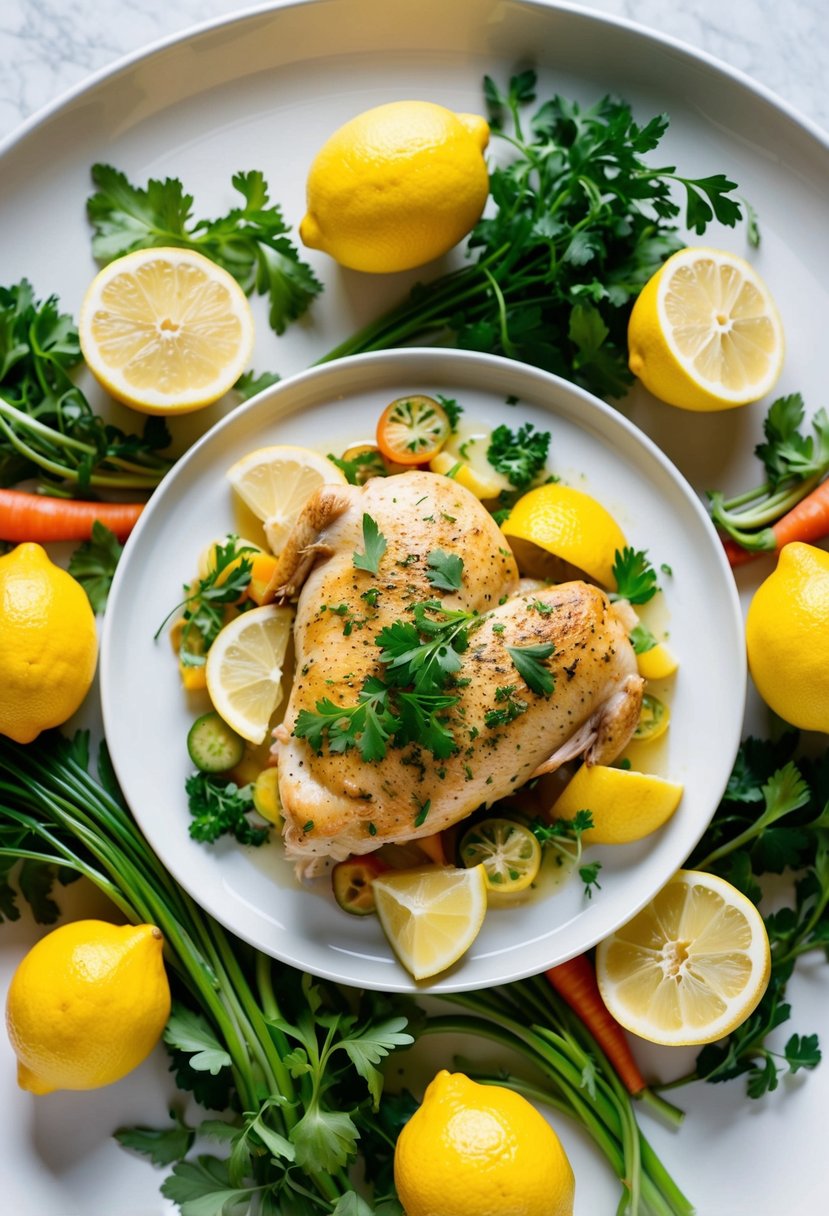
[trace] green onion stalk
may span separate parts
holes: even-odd
[[[154,854],[121,798],[104,747],[95,779],[88,771],[88,737],[47,732],[27,746],[0,738],[0,879],[19,861],[26,867],[48,867],[61,878],[83,876],[101,890],[129,922],[155,924],[164,936],[166,961],[179,1007],[189,1008],[212,1037],[229,1078],[230,1123],[221,1138],[231,1144],[229,1163],[213,1158],[183,1161],[194,1140],[187,1137],[164,1193],[180,1203],[210,1189],[233,1198],[235,1212],[335,1213],[339,1216],[372,1216],[372,1206],[357,1196],[349,1176],[360,1132],[373,1126],[381,1081],[372,1089],[369,1063],[412,1041],[412,1035],[399,1033],[406,1019],[388,1014],[412,1011],[409,1001],[381,996],[368,1024],[354,1030],[359,993],[332,985],[322,985],[236,940],[192,901]],[[685,1216],[693,1211],[638,1128],[633,1102],[589,1032],[543,981],[538,978],[483,992],[453,995],[450,1013],[425,1017],[408,1027],[414,1035],[458,1032],[487,1040],[518,1053],[529,1066],[530,1079],[505,1074],[478,1076],[480,1081],[502,1084],[579,1122],[587,1131],[623,1183],[618,1216]],[[356,1096],[353,1064],[372,1090],[373,1106],[362,1091]],[[391,1137],[380,1166],[389,1175],[394,1143]],[[664,1116],[679,1116],[667,1101],[653,1099]],[[217,1120],[208,1120],[200,1129],[215,1135]],[[371,1057],[365,1042],[378,1049]]]

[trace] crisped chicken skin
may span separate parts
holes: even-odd
[[[296,860],[344,857],[374,850],[383,844],[432,834],[518,789],[529,779],[583,752],[589,763],[612,761],[625,746],[639,718],[642,684],[625,630],[604,592],[588,584],[573,582],[520,595],[516,564],[501,532],[476,498],[450,479],[417,471],[355,487],[323,486],[306,506],[280,560],[276,576],[284,596],[299,594],[295,631],[297,675],[275,745],[288,855]],[[324,742],[319,754],[292,733],[298,715],[326,698],[336,705],[353,706],[366,678],[385,676],[376,634],[397,621],[411,621],[413,605],[427,600],[482,615],[471,628],[455,693],[460,700],[444,714],[457,750],[441,761],[419,745],[389,746],[383,759],[365,762],[356,748],[333,753]],[[551,643],[555,649],[544,664],[556,683],[548,696],[532,690],[520,676],[507,648]],[[463,558],[462,586],[456,591],[436,590],[429,578],[428,556],[437,550]],[[363,516],[373,519],[387,542],[375,575],[354,565],[354,554],[364,552]]]

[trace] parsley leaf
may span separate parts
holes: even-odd
[[[379,450],[372,447],[366,447],[350,458],[339,458],[329,452],[328,459],[343,472],[350,485],[362,485],[372,477],[379,476],[384,477],[388,475],[388,469]]]
[[[656,574],[647,556],[647,551],[639,551],[627,546],[620,551],[616,549],[612,570],[616,583],[616,591],[611,598],[628,600],[632,604],[642,604],[648,602],[659,590]]]
[[[549,432],[536,431],[531,423],[526,423],[515,432],[502,423],[492,433],[486,457],[495,470],[502,473],[516,489],[526,489],[544,468],[548,453],[551,436]]]
[[[265,371],[257,375],[252,369],[241,375],[232,388],[241,401],[246,401],[278,382],[280,378],[276,373]]]
[[[179,643],[179,660],[187,665],[198,666],[204,665],[206,654],[225,622],[224,607],[236,603],[250,585],[252,563],[247,554],[254,552],[251,546],[239,543],[239,538],[228,534],[224,544],[218,543],[214,546],[210,570],[193,585],[185,586],[186,596],[166,615],[153,638],[158,638],[168,621],[181,610],[183,626]]]
[[[630,631],[629,638],[635,654],[640,654],[645,653],[658,645],[656,638],[650,630],[640,622]]]
[[[556,649],[551,642],[520,647],[505,647],[516,669],[530,690],[539,695],[547,697],[555,690],[555,676],[549,669],[543,666],[543,660],[551,656]]]
[[[163,1166],[172,1164],[185,1157],[192,1147],[195,1139],[194,1131],[176,1117],[176,1112],[170,1111],[171,1116],[177,1120],[172,1126],[160,1129],[153,1129],[144,1127],[122,1128],[115,1131],[114,1136],[121,1145],[148,1156],[154,1165]]]
[[[164,1041],[172,1047],[189,1054],[189,1066],[196,1071],[205,1071],[214,1076],[232,1063],[229,1053],[222,1047],[207,1021],[202,1015],[194,1012],[178,1002],[174,1002],[171,1014],[164,1032]]]
[[[188,777],[185,783],[189,809],[192,817],[189,827],[189,835],[200,842],[213,843],[223,834],[233,835],[239,843],[258,847],[268,839],[269,826],[254,826],[247,816],[255,811],[251,785],[240,787],[232,781],[227,781],[211,773],[197,772]]]
[[[437,589],[451,591],[460,590],[462,583],[463,559],[456,554],[448,554],[440,549],[430,551],[427,557],[427,567],[426,576],[431,585]]]
[[[98,614],[104,612],[115,571],[123,546],[109,529],[96,519],[92,524],[91,539],[80,544],[69,558],[68,571],[84,588],[93,611]]]
[[[288,324],[304,313],[322,287],[308,264],[301,260],[278,205],[270,203],[267,183],[260,171],[234,173],[231,183],[243,201],[220,218],[192,221],[193,196],[186,193],[179,179],[149,180],[145,189],[131,184],[123,173],[109,165],[94,164],[91,172],[96,191],[87,201],[87,212],[94,231],[92,243],[93,255],[103,265],[135,249],[170,246],[195,249],[229,271],[248,295],[254,291],[269,297],[269,322],[277,334],[283,333]]]
[[[364,550],[362,554],[355,551],[353,555],[353,564],[355,568],[367,571],[376,576],[379,571],[379,562],[386,550],[387,543],[376,522],[369,514],[364,513],[362,520],[362,533]]]

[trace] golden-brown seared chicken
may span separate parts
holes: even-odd
[[[477,808],[512,793],[533,776],[582,753],[589,763],[612,761],[626,745],[639,717],[642,684],[625,630],[604,592],[576,581],[518,595],[518,572],[504,536],[475,497],[448,478],[415,471],[356,487],[324,486],[310,499],[280,559],[276,577],[285,596],[299,595],[295,628],[297,672],[286,713],[275,744],[288,855],[299,861],[370,852],[383,844],[431,834],[461,820]],[[292,731],[301,710],[313,712],[323,698],[343,707],[354,706],[367,676],[385,676],[376,634],[397,621],[411,621],[413,604],[438,598],[445,609],[463,609],[485,617],[470,633],[454,693],[459,699],[444,715],[456,743],[455,753],[440,761],[419,745],[389,746],[383,759],[365,762],[356,748],[333,754],[324,741],[318,754]],[[506,648],[549,643],[555,648],[543,664],[555,679],[555,689],[546,696],[527,687]],[[456,591],[438,591],[429,580],[427,559],[436,549],[463,558],[462,586]],[[387,542],[376,574],[354,567],[354,554],[364,551],[363,515],[374,521]]]

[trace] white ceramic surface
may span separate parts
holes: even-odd
[[[632,99],[642,117],[666,109],[673,120],[664,156],[691,172],[728,171],[759,209],[764,245],[754,260],[778,297],[790,344],[781,392],[801,388],[814,409],[824,400],[822,357],[829,245],[824,220],[829,178],[826,138],[765,92],[768,85],[818,120],[825,117],[826,7],[818,0],[742,0],[726,7],[712,0],[666,6],[655,0],[590,0],[591,8],[645,21],[751,72],[757,85],[670,41],[578,9],[502,0],[329,0],[212,28],[97,80],[13,135],[3,149],[0,238],[5,282],[27,273],[41,292],[59,291],[67,307],[75,310],[93,270],[83,209],[91,161],[110,158],[140,179],[151,173],[179,173],[195,190],[200,213],[217,214],[230,202],[229,175],[237,167],[262,166],[292,221],[299,219],[304,173],[316,142],[349,112],[414,91],[466,110],[479,107],[482,71],[507,73],[516,55],[531,54],[545,67],[545,82],[587,100],[611,88]],[[107,1091],[33,1099],[15,1088],[13,1056],[0,1036],[0,1138],[5,1206],[19,1216],[160,1216],[176,1210],[157,1194],[161,1175],[109,1139],[114,1126],[136,1122],[160,1124],[174,1095],[161,1050],[134,1075]],[[764,1103],[748,1103],[742,1084],[692,1086],[678,1095],[689,1116],[679,1136],[647,1121],[647,1136],[704,1216],[823,1216],[829,1207],[821,1134],[829,1097],[829,1069],[786,1083]],[[186,23],[239,8],[234,0],[143,1],[91,0],[16,0],[4,11],[0,39],[0,131],[119,53]],[[713,485],[737,492],[755,479],[751,447],[759,434],[763,406],[700,421],[632,397],[628,411],[677,462],[699,492]],[[403,294],[406,280],[367,284],[318,258],[327,297],[315,320],[276,342],[267,330],[261,307],[257,364],[287,373],[302,368],[384,302]],[[576,1216],[608,1216],[616,1210],[617,1185],[578,1130],[555,1120],[578,1177]],[[776,1032],[780,1046],[792,1031],[829,1033],[827,967],[805,959],[790,989],[796,1018]],[[25,918],[0,935],[4,979],[39,931]],[[689,1055],[636,1046],[648,1072],[668,1078],[688,1070]],[[102,907],[76,886],[62,896],[69,916]],[[743,252],[743,233],[713,231],[710,240]],[[744,596],[769,567],[761,564],[740,574]],[[448,1062],[448,1047],[431,1041],[426,1065]],[[753,700],[747,725],[761,731],[768,723]],[[196,415],[191,431],[213,419]],[[700,645],[716,644],[704,630]]]

